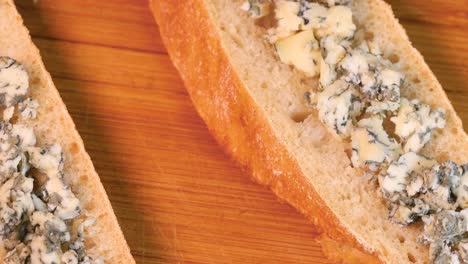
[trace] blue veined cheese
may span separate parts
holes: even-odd
[[[445,112],[443,109],[431,110],[429,106],[420,102],[421,101],[415,99],[410,101],[403,97],[400,104],[401,106],[396,116],[392,117],[391,120],[395,125],[395,132],[404,142],[403,151],[408,152],[412,151],[416,152],[422,149],[426,143],[430,140],[433,130],[437,128],[444,128],[446,123]]]
[[[18,104],[18,111],[20,112],[20,116],[24,119],[35,119],[37,115],[37,110],[39,106],[39,104],[37,100],[34,100],[30,98],[28,98]]]
[[[336,5],[338,6],[333,6],[329,8],[327,14],[326,19],[323,26],[316,30],[316,33],[319,38],[329,35],[334,35],[343,39],[348,38],[352,38],[356,30],[356,26],[353,22],[352,16],[352,12],[350,8],[346,6]]]
[[[340,69],[343,73],[343,79],[348,82],[359,86],[365,98],[371,105],[365,111],[371,113],[385,113],[387,110],[393,112],[397,110],[400,104],[400,89],[404,81],[404,75],[397,71],[390,68],[391,64],[386,60],[360,49],[355,49],[348,53],[341,61],[339,65]]]
[[[332,84],[337,78],[336,65],[327,64],[321,56],[320,61],[320,65],[319,88],[322,90],[326,87]]]
[[[37,263],[43,263],[48,264],[57,263],[61,263],[61,257],[63,253],[61,247],[62,244],[70,241],[70,235],[66,224],[62,220],[50,213],[46,212],[34,212],[31,217],[31,224],[36,227],[36,231],[33,235],[32,240],[30,245],[31,249],[31,254],[30,256],[32,264]]]
[[[30,156],[30,163],[39,170],[47,174],[48,179],[43,186],[45,193],[43,198],[46,199],[49,210],[54,212],[55,215],[64,220],[72,219],[80,214],[80,203],[69,187],[64,182],[62,178],[63,162],[63,156],[60,145],[56,144],[47,149],[42,149],[35,147],[27,149]]]
[[[369,169],[376,170],[383,162],[390,162],[397,158],[401,151],[400,146],[394,139],[388,136],[383,127],[383,117],[376,115],[369,118],[362,119],[358,122],[356,130],[355,128],[351,134],[352,146],[352,155],[351,159],[354,166],[357,167],[369,166]]]
[[[421,241],[426,244],[430,244],[429,249],[431,261],[435,263],[460,263],[459,254],[457,254],[455,249],[462,241],[464,235],[468,230],[468,220],[467,216],[468,212],[467,209],[458,212],[451,210],[441,210],[431,215],[423,217],[424,229],[423,236],[421,237]]]
[[[277,26],[274,32],[274,37],[272,40],[280,39],[289,36],[293,34],[297,31],[300,30],[303,22],[302,18],[298,16],[302,5],[298,2],[284,0],[280,0],[275,3],[276,8],[275,9],[275,17],[277,22]]]
[[[428,198],[425,198],[426,202],[430,204],[434,208],[448,209],[452,209],[456,208],[455,204],[457,199],[459,187],[460,187],[461,169],[457,164],[449,160],[441,164],[438,164],[433,167],[431,171],[426,177],[426,187],[428,191],[425,195]]]
[[[359,95],[353,86],[341,80],[336,80],[333,84],[326,87],[318,96],[318,101],[317,106],[319,113],[319,118],[329,129],[334,131],[337,135],[346,136],[351,132],[352,126],[352,122],[361,112],[361,107],[362,107]]]
[[[8,57],[0,57],[0,104],[4,105],[8,107],[14,104],[26,95],[29,87],[29,78],[27,73],[23,66],[13,59]]]
[[[17,225],[21,222],[24,216],[30,214],[34,211],[34,205],[31,197],[31,193],[33,189],[33,178],[25,177],[20,174],[16,174],[1,185],[0,190],[0,236],[6,236],[15,230]]]
[[[466,165],[461,166],[462,174],[461,172],[460,183],[457,192],[457,203],[459,207],[464,208],[468,208],[468,164],[464,164]]]
[[[313,29],[317,29],[323,27],[325,24],[326,19],[328,15],[328,9],[325,7],[317,3],[310,3],[302,1],[301,4],[299,15],[303,20],[303,25],[302,23],[301,28],[302,30]]]
[[[331,84],[336,80],[338,75],[336,69],[338,64],[343,58],[346,54],[347,50],[350,49],[351,44],[348,40],[344,40],[332,35],[324,37],[320,41],[321,54],[320,67],[320,71],[319,84],[321,89]]]
[[[377,74],[376,79],[376,86],[365,86],[360,90],[371,100],[371,104],[366,110],[367,112],[376,113],[387,111],[397,111],[400,105],[400,89],[403,84],[404,80],[404,75],[394,70],[389,69],[385,69]]]
[[[292,65],[299,70],[304,72],[308,75],[312,77],[316,75],[319,71],[320,53],[318,43],[314,36],[313,30],[306,30],[286,38],[276,41],[275,48],[279,56],[281,61],[286,64]]]
[[[277,27],[272,31],[273,35],[270,40],[274,42],[279,39],[290,36],[298,31],[305,30],[314,30],[325,25],[326,18],[328,15],[328,8],[316,3],[312,3],[304,1],[297,2],[293,1],[280,0],[275,3],[275,16],[277,23]]]
[[[250,16],[256,19],[259,18],[263,17],[269,14],[271,8],[271,4],[269,0],[248,0],[243,3],[241,7],[242,10],[249,12]]]
[[[382,183],[382,190],[388,194],[399,193],[407,190],[408,186],[408,181],[409,175],[415,172],[430,168],[436,164],[434,160],[418,155],[413,152],[408,152],[399,157],[397,161],[392,162],[388,168],[385,176]]]
[[[325,63],[333,65],[337,65],[343,58],[346,54],[347,50],[351,49],[351,43],[347,40],[341,39],[334,35],[323,37],[320,41],[321,54],[323,58]]]
[[[346,5],[350,3],[352,1],[350,0],[320,0],[319,2],[323,3],[329,6],[329,7],[337,5]]]
[[[36,138],[33,129],[24,125],[14,124],[12,128],[12,136],[18,138],[19,143],[18,141],[17,145],[21,148],[23,149],[28,147],[33,146],[36,144]]]

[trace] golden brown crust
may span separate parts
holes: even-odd
[[[263,185],[270,187],[277,196],[289,202],[329,236],[340,243],[348,245],[347,248],[357,248],[356,252],[362,253],[354,255],[369,258],[369,254],[365,254],[359,251],[366,249],[341,223],[331,209],[327,207],[300,169],[296,160],[286,149],[274,134],[264,115],[247,91],[236,72],[233,68],[221,44],[220,38],[202,0],[153,1],[150,4],[160,28],[161,35],[173,62],[180,74],[198,112],[207,125],[210,131],[219,143],[242,167],[252,175],[254,180]],[[276,177],[274,171],[282,171],[287,172],[288,177]]]

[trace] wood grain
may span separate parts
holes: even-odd
[[[110,0],[106,1],[76,0],[59,1],[47,0],[17,0],[18,7],[71,114],[99,173],[133,253],[138,263],[328,263],[315,240],[319,232],[288,205],[279,203],[269,191],[251,182],[219,149],[195,111],[179,77],[165,52],[157,28],[144,0]],[[414,44],[420,50],[443,85],[466,126],[468,118],[468,74],[466,69],[468,58],[468,1],[391,0],[391,4]]]

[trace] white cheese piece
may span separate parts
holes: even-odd
[[[25,119],[35,119],[37,115],[37,110],[39,106],[39,104],[37,100],[32,100],[31,98],[27,98],[27,99],[23,101],[18,104],[18,109],[21,114],[21,117]]]
[[[369,64],[368,57],[362,51],[358,50],[353,50],[348,54],[344,57],[340,64],[340,68],[344,71],[344,80],[351,83],[356,84],[356,85],[361,84],[361,76],[369,72]]]
[[[47,182],[45,184],[45,188],[50,197],[58,196],[59,198],[56,203],[48,202],[49,207],[54,210],[54,214],[61,219],[66,220],[71,219],[79,215],[80,211],[80,203],[68,186],[66,186],[61,177],[61,172],[63,164],[63,158],[60,145],[55,144],[46,151],[45,152],[36,147],[27,149],[30,156],[30,161],[32,165],[41,171],[47,174],[48,178]]]
[[[385,176],[383,180],[382,187],[383,190],[390,194],[397,192],[401,192],[407,189],[407,182],[408,176],[412,173],[416,171],[420,171],[424,169],[430,168],[436,164],[434,160],[426,158],[427,157],[420,156],[413,152],[408,152],[400,157],[397,161],[392,162],[392,163],[387,170],[387,174]]]
[[[42,235],[34,235],[31,242],[31,253],[30,258],[31,264],[48,264],[61,263],[60,260],[60,255],[58,251],[48,249],[47,244],[48,242],[46,237]]]
[[[279,40],[275,45],[276,50],[282,62],[291,65],[313,77],[319,72],[320,52],[318,48],[318,43],[314,36],[313,30],[306,30],[284,39]]]
[[[391,120],[395,125],[395,133],[404,140],[404,145],[403,149],[406,153],[411,151],[416,152],[422,149],[426,143],[430,140],[432,134],[432,130],[445,127],[445,111],[441,109],[435,110],[431,110],[429,106],[419,102],[419,100],[414,100],[410,101],[405,98],[401,98],[401,105],[397,115],[391,118]]]
[[[33,146],[36,144],[36,138],[33,130],[31,127],[23,126],[25,125],[14,124],[12,128],[12,134],[13,136],[18,138],[19,140],[19,147],[23,149],[28,147]]]
[[[348,136],[352,128],[352,122],[354,118],[358,116],[361,112],[362,105],[358,94],[353,86],[341,80],[336,80],[333,84],[325,88],[318,96],[318,102],[317,107],[319,111],[319,118],[329,129],[334,131],[337,135],[344,136]]]
[[[70,250],[66,252],[61,256],[62,263],[69,264],[78,264],[78,255],[74,250]]]
[[[377,87],[363,86],[362,92],[366,94],[371,94],[371,106],[366,110],[367,112],[376,113],[384,111],[390,111],[392,112],[397,111],[400,105],[400,88],[403,83],[404,77],[402,73],[389,69],[385,69],[378,73],[376,79]]]
[[[329,36],[328,36],[321,39],[320,43],[322,55],[324,59],[325,63],[329,64],[334,65],[338,64],[343,58],[346,54],[346,50],[350,48],[351,44],[349,41],[340,39],[333,35]]]
[[[14,108],[15,110],[14,106],[13,106],[6,108],[3,112],[3,119],[4,121],[8,121],[12,118],[14,113]]]
[[[464,208],[468,208],[468,164],[466,164],[462,166],[462,170],[463,170],[460,180],[460,184],[457,191],[457,203],[459,207]]]
[[[299,2],[290,1],[284,0],[280,0],[275,3],[275,17],[277,22],[277,26],[275,30],[275,37],[272,39],[280,39],[289,36],[293,34],[297,31],[300,30],[303,23],[303,19],[298,16],[301,6]]]
[[[323,89],[333,83],[336,79],[337,78],[336,65],[331,65],[326,63],[323,58],[320,58],[320,73],[319,80],[320,88]]]
[[[356,27],[352,19],[352,12],[350,8],[346,6],[334,6],[329,8],[326,20],[323,27],[319,28],[316,32],[318,37],[321,38],[328,35],[336,35],[336,36],[344,39],[353,37]]]
[[[352,147],[352,155],[351,159],[354,166],[357,167],[362,167],[368,165],[371,170],[375,170],[384,162],[390,162],[396,159],[401,151],[400,146],[393,138],[390,138],[383,128],[383,118],[378,115],[369,118],[361,119],[358,123],[358,127],[351,133]]]
[[[263,17],[269,14],[270,12],[270,2],[266,0],[250,0],[246,1],[242,4],[241,9],[247,12],[249,12],[250,16],[254,18],[255,19]]]
[[[13,105],[17,100],[18,97],[23,97],[27,93],[29,86],[29,78],[27,73],[22,65],[17,62],[13,59],[8,57],[0,57],[0,93],[4,96],[2,104],[9,106]]]
[[[303,2],[303,4],[301,8],[303,21],[302,28],[303,30],[312,29],[317,29],[324,26],[325,24],[326,18],[328,15],[328,9],[325,7],[317,3],[311,3]]]

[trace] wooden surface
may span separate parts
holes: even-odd
[[[144,0],[69,0],[65,1],[43,0],[18,0],[17,5],[74,120],[104,185],[137,263],[328,263],[314,239],[319,233],[288,205],[279,203],[269,191],[251,182],[223,153],[210,136],[204,124],[197,115],[185,90],[162,45],[157,28]],[[468,120],[468,0],[409,1],[394,0],[390,1],[414,44],[422,53],[448,93],[467,128]]]

